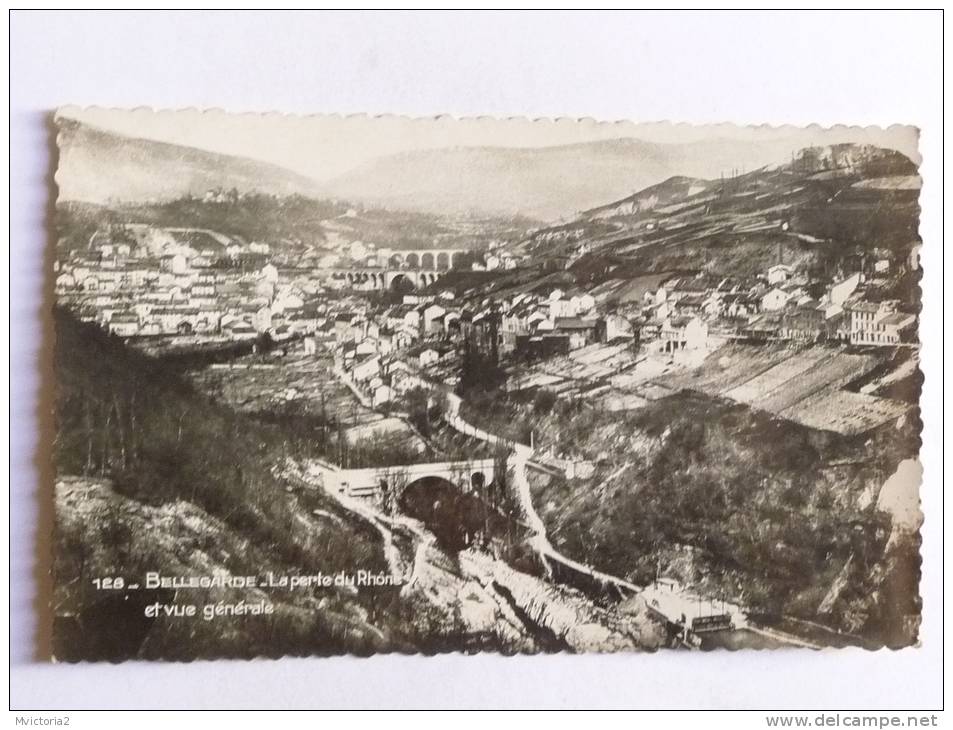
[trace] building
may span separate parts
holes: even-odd
[[[359,382],[369,381],[380,373],[380,357],[373,355],[359,362],[352,367],[351,374],[353,379]]]
[[[372,406],[377,407],[381,406],[393,400],[394,396],[394,392],[392,388],[389,384],[381,382],[372,388]]]
[[[845,313],[849,319],[848,340],[851,344],[862,345],[887,346],[914,341],[916,328],[916,316],[908,313],[898,312],[895,301],[886,301],[877,303],[858,300],[849,302],[844,306]]]
[[[828,291],[827,298],[832,304],[842,306],[847,300],[857,289],[861,282],[861,275],[859,272],[834,282]]]
[[[621,339],[631,340],[634,336],[634,331],[630,322],[625,318],[619,315],[611,314],[597,320],[596,325],[596,337],[599,342],[606,343]]]
[[[561,317],[554,320],[552,332],[557,335],[563,335],[569,338],[570,349],[578,349],[596,341],[597,320],[584,319],[577,317]]]
[[[706,349],[708,345],[709,328],[707,323],[699,317],[680,316],[666,319],[662,324],[660,331],[659,351],[672,352],[683,350],[695,350]]]
[[[116,313],[108,320],[108,329],[111,333],[121,337],[128,337],[133,336],[139,333],[140,324],[138,316],[133,313]]]
[[[767,274],[767,278],[768,284],[773,286],[785,283],[790,279],[793,273],[793,270],[791,266],[783,264],[776,264],[768,269]]]
[[[440,357],[440,353],[434,348],[425,348],[419,352],[417,356],[418,366],[424,368],[429,366],[439,361]]]
[[[792,294],[788,291],[777,286],[775,286],[762,296],[760,302],[760,306],[761,310],[767,312],[778,311],[784,308],[787,303],[791,300]]]

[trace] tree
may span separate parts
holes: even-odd
[[[472,338],[466,339],[461,365],[457,393],[463,397],[497,392],[506,382],[506,371],[500,366],[496,339],[495,328],[491,327],[490,347],[488,353],[484,352]]]
[[[540,414],[548,414],[554,406],[556,401],[556,395],[553,391],[545,389],[540,389],[537,393],[534,402],[534,410]]]
[[[405,396],[406,405],[410,421],[419,432],[425,437],[430,437],[432,430],[431,425],[428,394],[426,390],[420,387],[415,387],[407,392]]]

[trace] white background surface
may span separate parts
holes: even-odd
[[[938,13],[876,14],[517,13],[382,14],[14,13],[11,18],[11,702],[13,708],[202,707],[528,706],[703,707],[842,710],[937,708],[941,691],[941,372],[939,336],[941,329],[941,17]],[[35,659],[36,599],[38,503],[50,493],[36,466],[50,458],[37,431],[37,393],[42,373],[49,373],[50,344],[42,326],[44,271],[51,142],[45,120],[52,108],[69,103],[84,105],[224,108],[231,111],[258,111],[483,115],[588,116],[606,120],[821,124],[915,124],[922,129],[923,178],[924,345],[924,559],[922,648],[897,652],[860,650],[594,656],[500,657],[496,656],[382,657],[176,664],[52,665]]]

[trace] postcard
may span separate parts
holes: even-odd
[[[570,120],[299,116],[65,107],[55,113],[58,153],[54,234],[56,435],[53,638],[56,661],[178,660],[394,653],[519,653],[907,647],[917,644],[920,618],[920,308],[918,131],[913,128],[699,126]]]

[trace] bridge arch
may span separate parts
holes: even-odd
[[[437,254],[436,259],[436,269],[444,271],[450,269],[450,255],[447,251],[442,251]]]
[[[443,547],[458,550],[477,544],[485,546],[494,534],[499,535],[504,533],[505,516],[492,506],[488,498],[488,489],[484,487],[474,488],[471,484],[484,482],[490,484],[489,475],[479,470],[465,471],[457,476],[443,474],[422,476],[414,479],[393,495],[395,509],[413,518],[424,522]]]
[[[411,252],[405,257],[406,265],[410,268],[416,269],[420,267],[420,257],[416,252]]]
[[[404,258],[402,254],[398,253],[393,253],[389,258],[387,263],[390,267],[395,268],[401,268],[404,263]]]
[[[414,278],[410,275],[402,273],[392,277],[389,286],[389,290],[396,292],[409,292],[416,288]]]
[[[466,252],[460,251],[456,251],[451,254],[450,259],[450,266],[452,269],[456,269],[460,267],[463,263]]]
[[[434,255],[428,252],[423,254],[422,255],[420,261],[421,268],[431,270],[435,268],[435,262]]]

